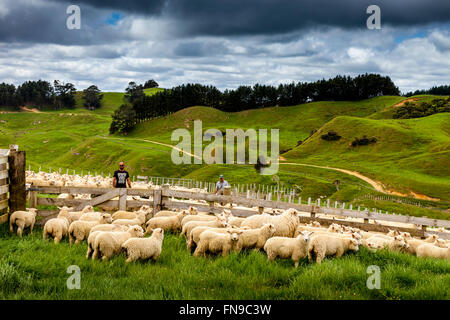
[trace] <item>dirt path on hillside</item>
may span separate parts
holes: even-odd
[[[325,169],[337,171],[345,173],[356,177],[370,184],[376,191],[387,194],[394,195],[398,196],[411,197],[422,200],[440,201],[440,199],[431,197],[421,194],[410,191],[410,194],[406,194],[398,192],[394,190],[388,190],[384,187],[382,183],[365,176],[358,172],[350,170],[325,166],[320,166],[308,164],[300,163],[280,163],[278,164],[305,166]]]
[[[400,196],[411,197],[418,199],[424,200],[439,201],[440,199],[429,197],[425,195],[421,194],[415,193],[411,191],[409,195],[398,192],[394,190],[386,190],[382,183],[365,176],[358,172],[350,170],[338,168],[301,163],[283,162],[279,162],[280,165],[292,165],[312,167],[337,171],[350,175],[354,176],[366,182],[372,186],[375,190],[382,193]],[[172,145],[146,139],[130,138],[125,139],[104,137],[105,136],[98,136],[106,139],[119,140],[130,140],[141,141],[155,144],[160,145],[177,150],[197,159],[202,159],[202,157],[197,156]],[[286,160],[282,157],[279,157],[281,161]]]
[[[402,106],[407,102],[414,102],[419,100],[419,98],[410,98],[403,100],[400,102],[392,106],[394,107],[398,107]]]
[[[22,111],[36,113],[41,113],[37,108],[33,108],[31,109],[25,106],[21,106],[20,108]]]

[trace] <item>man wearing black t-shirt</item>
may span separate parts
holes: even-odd
[[[113,180],[113,187],[116,188],[126,188],[128,183],[128,187],[131,188],[131,183],[129,178],[129,174],[128,172],[124,170],[124,163],[120,161],[119,166],[119,170],[114,171]]]

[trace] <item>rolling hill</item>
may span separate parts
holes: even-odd
[[[130,174],[175,177],[185,177],[211,181],[215,181],[219,173],[225,174],[231,182],[276,184],[271,177],[261,176],[250,165],[191,165],[175,166],[170,159],[172,150],[168,147],[156,144],[151,141],[175,145],[170,139],[173,129],[184,128],[193,131],[193,120],[202,119],[203,129],[214,128],[221,130],[236,128],[248,129],[275,128],[280,129],[280,147],[287,162],[312,164],[354,170],[382,183],[388,189],[405,194],[412,192],[440,199],[445,202],[450,200],[450,181],[448,172],[449,154],[449,114],[438,114],[424,118],[405,120],[390,119],[389,113],[406,99],[395,96],[378,97],[356,102],[335,102],[327,101],[310,103],[289,107],[276,107],[250,110],[234,113],[225,113],[215,109],[200,106],[187,108],[175,113],[140,124],[127,136],[115,135],[109,137],[108,132],[112,112],[123,102],[123,93],[104,93],[104,106],[96,111],[89,111],[81,107],[82,103],[78,97],[78,108],[71,110],[30,113],[25,112],[0,114],[0,145],[19,144],[23,150],[27,150],[28,163],[35,168],[56,168],[103,172],[111,172],[119,159],[126,161]],[[353,176],[332,170],[281,164],[278,175],[282,184],[291,187],[298,185],[302,187],[302,197],[317,197],[322,196],[342,201],[351,201],[367,193],[376,193],[367,183]],[[355,137],[360,138],[364,135],[377,137],[376,144],[354,148],[349,146]],[[329,131],[337,131],[342,137],[340,141],[331,142],[322,140],[320,136]],[[337,191],[332,182],[337,179],[343,182]],[[419,99],[433,99],[433,96],[420,96]],[[159,90],[147,90],[148,95]],[[304,142],[298,146],[299,140]]]

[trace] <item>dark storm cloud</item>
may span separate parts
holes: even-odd
[[[79,0],[79,3],[101,8],[124,11],[141,15],[159,16],[173,18],[179,23],[179,31],[183,33],[209,35],[277,34],[317,26],[336,26],[346,28],[365,28],[368,15],[365,11],[369,5],[379,5],[381,9],[382,22],[394,26],[404,26],[419,25],[434,22],[445,22],[450,21],[450,1],[446,0],[335,0],[205,0],[147,0],[109,1]],[[51,0],[59,2],[67,2],[64,0]]]

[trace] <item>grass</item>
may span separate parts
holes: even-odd
[[[450,263],[444,260],[432,259],[420,259],[406,254],[383,251],[373,253],[363,248],[356,253],[349,253],[338,259],[334,258],[325,259],[321,265],[309,263],[306,259],[302,260],[298,269],[294,269],[292,260],[278,260],[268,263],[264,252],[248,251],[226,257],[195,258],[186,251],[185,240],[176,235],[168,234],[164,238],[162,254],[157,262],[139,262],[126,265],[124,254],[114,257],[109,264],[85,259],[86,243],[72,247],[65,240],[58,245],[43,241],[39,228],[33,235],[25,235],[21,241],[14,235],[9,235],[7,225],[0,225],[0,299],[295,299],[450,299]],[[67,290],[66,283],[68,277],[67,268],[75,264],[81,268],[81,290]],[[369,265],[378,265],[381,270],[381,290],[369,290],[366,285]]]

